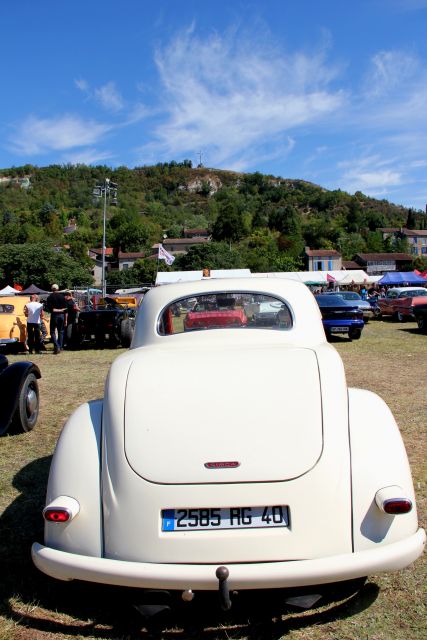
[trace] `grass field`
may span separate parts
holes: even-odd
[[[80,583],[61,583],[41,574],[32,565],[29,554],[32,540],[42,541],[42,524],[41,513],[51,456],[62,425],[72,410],[84,401],[102,396],[103,384],[110,364],[123,350],[86,350],[52,355],[32,356],[43,372],[40,384],[42,403],[40,419],[36,429],[26,435],[0,438],[0,640],[129,639],[151,637],[131,605],[135,596],[134,591]],[[201,597],[196,612],[190,616],[186,607],[180,607],[161,636],[168,640],[188,638],[267,640],[424,640],[427,636],[425,599],[425,559],[420,559],[411,568],[385,576],[370,576],[364,588],[353,597],[304,613],[292,612],[281,603],[264,597],[236,606],[225,615]],[[411,463],[421,525],[426,527],[426,442],[427,398],[425,383],[427,368],[427,336],[417,333],[415,323],[398,324],[384,321],[373,321],[366,326],[361,340],[349,343],[344,337],[334,342],[344,361],[349,385],[373,390],[385,399],[398,421]],[[26,356],[12,356],[11,362]]]

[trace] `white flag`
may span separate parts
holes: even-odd
[[[164,249],[162,245],[163,244],[159,244],[158,251],[158,260],[165,260],[166,264],[170,266],[171,265],[172,265],[175,259],[175,257]]]

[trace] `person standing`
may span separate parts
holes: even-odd
[[[24,306],[24,314],[27,319],[27,340],[29,352],[31,354],[35,351],[37,354],[41,353],[42,344],[41,333],[41,325],[44,317],[43,304],[39,302],[39,296],[33,293],[30,297],[30,302]]]
[[[76,326],[78,315],[79,308],[70,291],[65,291],[64,294],[67,309],[66,314],[66,325],[64,337],[64,346],[68,349],[73,349],[76,337],[75,335],[76,331]]]
[[[54,354],[58,354],[63,348],[64,332],[65,327],[67,306],[64,294],[59,292],[59,287],[57,284],[53,284],[51,288],[52,292],[47,298],[46,303],[47,308],[50,313],[50,331],[51,337],[54,347]]]

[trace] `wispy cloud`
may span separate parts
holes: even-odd
[[[91,100],[101,105],[103,109],[115,113],[120,112],[125,106],[125,102],[121,94],[116,87],[114,82],[110,81],[101,86],[93,88],[90,85],[88,81],[83,78],[75,79],[74,81],[75,86]]]
[[[93,165],[113,160],[114,156],[113,152],[109,151],[103,151],[92,148],[85,148],[80,150],[67,152],[63,154],[62,161],[63,163],[78,164]]]
[[[223,36],[215,34],[203,41],[191,29],[178,37],[168,46],[157,52],[156,63],[164,89],[163,105],[167,116],[166,121],[156,126],[154,146],[165,156],[187,153],[199,148],[208,149],[211,161],[218,165],[238,164],[243,168],[268,142],[273,157],[282,145],[280,141],[287,132],[303,125],[315,122],[336,111],[345,101],[344,93],[330,88],[339,70],[326,59],[326,53],[322,50],[311,55],[303,53],[287,55],[281,49],[262,39],[255,40],[239,36],[233,31]],[[141,155],[149,154],[151,149],[149,144],[141,149]]]
[[[389,50],[376,53],[372,58],[371,67],[367,74],[365,81],[367,94],[372,97],[387,95],[400,87],[403,82],[406,86],[416,76],[419,68],[419,62],[416,57],[405,52]]]
[[[98,123],[92,120],[84,120],[73,115],[65,115],[54,118],[42,119],[32,115],[14,128],[16,132],[9,140],[11,147],[18,153],[25,155],[34,155],[47,152],[51,150],[59,150],[70,149],[94,144],[110,130],[111,126]]]
[[[124,101],[122,97],[116,88],[114,82],[108,82],[108,83],[94,90],[95,97],[105,109],[113,112],[117,112],[122,110],[124,106]]]
[[[347,161],[339,163],[338,168],[343,170],[341,181],[342,188],[351,193],[357,191],[361,191],[368,195],[377,196],[384,194],[386,189],[401,185],[405,180],[403,171],[398,166],[398,160],[395,158],[385,158],[379,155],[370,155],[366,156],[362,156],[352,161]]]

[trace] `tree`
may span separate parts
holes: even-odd
[[[417,269],[417,270],[422,272],[426,270],[427,270],[427,256],[421,256],[421,255],[416,257],[413,261],[412,265],[413,269]]]
[[[408,211],[408,214],[406,222],[406,228],[411,230],[417,228],[416,221],[416,217],[414,209],[410,208]]]
[[[178,256],[173,266],[175,270],[201,270],[205,268],[212,269],[220,269],[243,268],[245,267],[241,252],[234,248],[230,248],[228,244],[224,242],[213,242],[202,245],[196,245],[190,248],[186,255]]]
[[[290,205],[284,205],[276,208],[272,211],[269,217],[269,227],[278,231],[283,235],[296,236],[300,235],[301,231],[301,225],[300,214],[294,206]]]
[[[339,246],[342,256],[344,260],[351,260],[356,254],[365,252],[366,246],[365,241],[361,235],[357,233],[352,233],[346,236],[342,236],[339,241]]]
[[[221,241],[237,242],[239,240],[243,237],[245,233],[243,217],[236,204],[231,201],[226,201],[220,208],[217,218],[212,227],[212,236],[214,240]]]
[[[57,251],[47,243],[40,243],[29,245],[10,245],[2,247],[0,255],[0,271],[3,275],[3,285],[16,282],[26,287],[33,283],[42,288],[48,290],[53,282],[58,283],[61,288],[70,288],[76,286],[86,286],[93,283],[93,278],[88,268],[84,268],[64,251]]]

